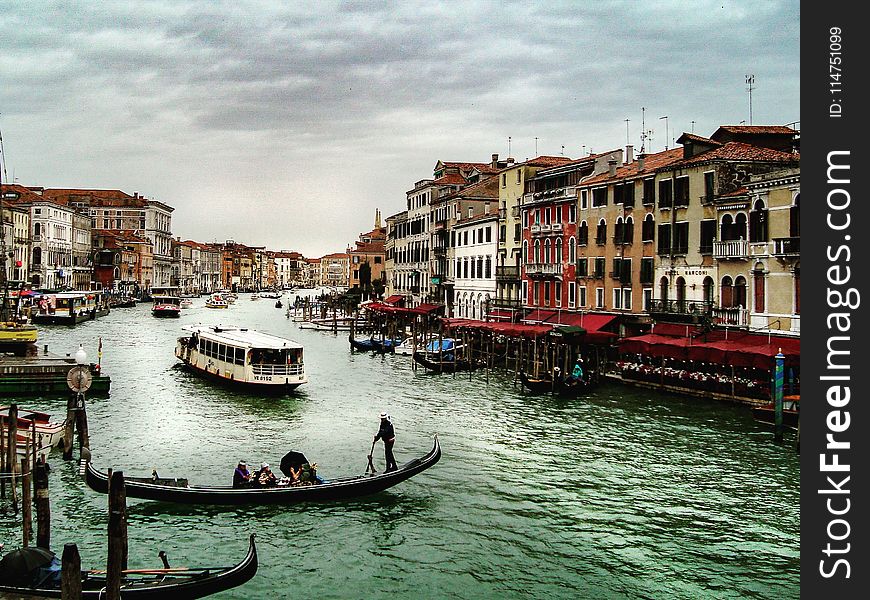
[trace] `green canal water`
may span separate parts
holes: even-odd
[[[364,473],[380,410],[393,415],[398,463],[427,453],[437,432],[443,448],[442,460],[431,469],[379,495],[343,503],[241,508],[186,507],[129,499],[130,568],[161,566],[156,553],[165,549],[173,566],[226,565],[243,558],[249,532],[256,532],[261,566],[253,581],[214,598],[797,598],[799,593],[799,463],[789,437],[785,446],[774,446],[771,433],[754,422],[747,407],[695,400],[610,384],[579,400],[525,395],[508,374],[434,375],[412,370],[409,357],[350,354],[345,335],[298,329],[271,300],[252,301],[244,294],[229,310],[207,310],[200,299],[178,319],[154,319],[146,304],[74,327],[42,327],[39,341],[55,353],[75,352],[80,342],[95,361],[99,336],[103,341],[102,367],[113,378],[111,397],[87,399],[94,464],[133,475],[181,476],[202,484],[228,483],[237,460],[276,463],[290,448],[303,451],[325,477]],[[172,350],[181,326],[201,322],[245,325],[302,342],[310,381],[292,396],[264,398],[230,391],[178,369]],[[64,463],[57,451],[51,457],[52,546],[59,553],[66,542],[77,542],[84,567],[105,568],[107,502],[78,479],[76,462]],[[18,401],[63,419],[65,399],[41,398]],[[8,548],[17,546],[20,532],[9,516],[3,516],[0,539]],[[382,446],[375,451],[377,469],[383,469]]]

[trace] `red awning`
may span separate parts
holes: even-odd
[[[401,295],[392,295],[383,300],[383,303],[386,304],[397,306],[404,304],[405,297]]]
[[[543,309],[535,309],[527,315],[522,319],[524,323],[541,323],[547,321],[547,319],[556,315],[556,311]]]
[[[504,309],[490,309],[486,315],[488,319],[498,321],[513,321],[516,316],[519,315],[523,311]]]
[[[443,308],[443,305],[437,304],[430,304],[422,303],[415,308],[409,309],[417,314],[428,315],[432,314]]]
[[[529,324],[498,322],[485,322],[468,319],[455,318],[453,319],[441,319],[447,331],[453,330],[466,329],[491,332],[509,337],[533,339],[548,334],[552,329],[552,325],[542,324]]]
[[[776,354],[781,350],[787,366],[798,366],[800,358],[800,340],[796,338],[731,332],[728,339],[724,338],[725,332],[721,330],[714,330],[702,338],[671,337],[666,335],[650,334],[623,339],[620,343],[620,352],[644,354],[650,356],[689,360],[741,367],[751,367],[768,370],[773,367]]]
[[[677,337],[694,337],[702,330],[698,327],[690,324],[664,323],[655,323],[652,327],[650,333],[658,335]]]

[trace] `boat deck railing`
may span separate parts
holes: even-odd
[[[252,366],[253,375],[264,376],[300,375],[304,373],[304,365],[300,364],[291,365],[275,364],[256,364]]]

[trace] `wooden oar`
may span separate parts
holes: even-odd
[[[373,452],[376,442],[377,441],[373,441],[372,447],[370,453],[367,458],[368,458],[368,464],[365,473],[367,474],[370,472],[375,475],[377,472],[373,464]]]

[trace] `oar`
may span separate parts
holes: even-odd
[[[377,441],[373,441],[372,447],[370,453],[367,458],[368,458],[368,464],[365,473],[368,474],[370,470],[372,474],[376,474],[377,472],[373,464],[373,452],[376,442]]]

